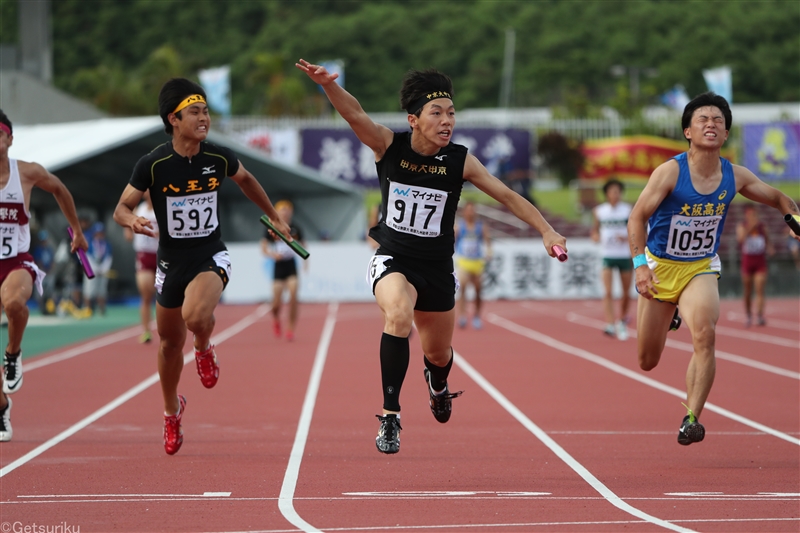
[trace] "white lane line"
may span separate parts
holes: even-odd
[[[88,342],[62,352],[45,357],[35,359],[29,362],[26,360],[23,361],[23,372],[27,372],[78,356],[83,354],[118,342],[139,335],[141,331],[139,326],[128,328]]]
[[[745,331],[733,328],[717,325],[715,329],[716,333],[732,337],[750,340],[757,342],[768,343],[791,348],[800,349],[800,341],[783,337],[750,331]]]
[[[76,433],[115,409],[159,381],[158,373],[156,372],[112,401],[88,416],[4,467],[0,468],[0,478],[15,470]],[[210,341],[215,344],[219,344],[232,337],[254,323],[267,313],[270,307],[266,305],[261,305],[252,313],[230,327],[216,335]],[[194,353],[191,349],[184,357],[184,365],[194,360]]]
[[[610,503],[621,510],[645,521],[672,531],[684,532],[693,531],[646,513],[632,506],[614,493],[532,421],[487,380],[459,354],[454,351],[455,363],[510,414],[592,487]]]
[[[331,303],[319,342],[298,424],[297,431],[284,477],[278,501],[280,512],[292,525],[307,533],[320,533],[320,530],[311,525],[301,518],[294,508],[293,501],[300,468],[309,431],[320,383],[330,343],[335,326],[338,303]]]
[[[602,366],[614,372],[679,398],[685,400],[685,392],[640,374],[618,364],[592,353],[565,343],[539,332],[512,322],[491,312],[487,317],[488,321],[503,328],[556,349]],[[760,431],[764,432],[796,445],[800,446],[800,439],[795,438],[790,435],[744,417],[710,402],[705,404],[705,409],[711,411]]]
[[[800,373],[741,356],[719,350],[715,350],[715,357],[719,359],[744,365],[753,368],[785,377],[800,380]],[[570,322],[599,329],[603,329],[606,324],[602,321],[571,312],[567,314],[566,319]],[[688,352],[692,354],[694,350],[692,344],[671,339],[667,339],[666,346]],[[630,328],[628,328],[629,335],[633,338],[637,338],[637,331]]]

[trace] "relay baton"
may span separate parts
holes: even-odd
[[[266,215],[262,215],[259,221],[272,231],[298,254],[304,260],[308,258],[310,254],[295,240],[289,241],[288,238],[284,235],[274,226]]]
[[[786,214],[784,217],[784,219],[788,225],[796,235],[800,236],[800,215]]]
[[[566,251],[560,246],[555,244],[552,248],[552,249],[557,259],[561,262],[566,262],[568,258]]]
[[[95,275],[83,249],[78,248],[76,252],[86,275],[88,279],[94,279]],[[72,227],[67,227],[70,239],[74,241],[74,233]]]

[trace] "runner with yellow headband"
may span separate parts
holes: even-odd
[[[174,114],[176,114],[185,108],[193,104],[200,103],[206,104],[206,100],[202,95],[198,94],[194,94],[185,98],[184,100],[180,102],[172,112]]]
[[[175,78],[165,83],[159,95],[159,114],[171,139],[140,159],[114,213],[114,221],[136,233],[155,237],[150,219],[133,214],[145,192],[149,190],[158,227],[157,271],[155,276],[157,329],[160,337],[158,365],[164,404],[164,446],[168,454],[176,454],[183,442],[181,423],[187,399],[177,392],[183,366],[183,348],[188,330],[193,334],[197,372],[205,388],[213,388],[219,377],[219,366],[214,346],[209,343],[215,326],[214,311],[231,276],[231,260],[221,237],[218,190],[226,178],[232,179],[250,200],[258,206],[281,232],[289,236],[291,230],[281,219],[259,182],[240,162],[236,154],[229,149],[206,142],[211,122],[203,88],[187,79]]]

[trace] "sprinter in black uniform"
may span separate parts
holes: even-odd
[[[177,391],[183,364],[182,350],[185,342],[187,329],[193,333],[197,370],[204,386],[211,389],[216,383],[220,373],[214,346],[210,344],[215,322],[214,311],[230,276],[230,258],[220,236],[218,191],[224,180],[229,176],[242,190],[273,222],[280,231],[288,233],[289,228],[282,222],[262,187],[251,173],[244,168],[231,150],[204,142],[211,124],[203,88],[184,78],[174,78],[165,83],[159,95],[159,113],[172,140],[160,146],[139,160],[115,210],[114,220],[135,233],[155,236],[149,220],[133,214],[145,191],[149,189],[159,229],[156,280],[156,318],[160,340],[158,366],[165,406],[164,446],[168,454],[176,454],[183,441],[181,421],[186,401]]]
[[[410,132],[396,133],[370,119],[355,98],[334,82],[338,75],[328,73],[325,68],[301,59],[296,66],[322,87],[330,101],[363,143],[374,151],[382,193],[382,221],[370,230],[370,236],[380,245],[370,263],[368,275],[385,322],[380,351],[384,405],[375,446],[383,453],[399,452],[400,413],[399,394],[409,363],[409,336],[413,322],[418,329],[424,354],[425,377],[428,384],[431,410],[437,421],[444,423],[450,419],[452,399],[461,393],[450,393],[446,384],[453,357],[451,345],[455,318],[455,295],[457,284],[453,267],[455,215],[464,179],[509,208],[513,214],[540,232],[548,254],[553,256],[552,245],[565,246],[565,239],[550,226],[535,207],[488,172],[483,165],[462,146],[451,143],[455,119],[451,80],[437,70],[409,71],[403,81],[400,93],[401,107],[407,111]]]
[[[264,236],[261,241],[262,254],[272,259],[274,263],[273,276],[273,296],[271,312],[273,316],[273,330],[276,337],[280,338],[283,332],[280,317],[284,292],[288,292],[289,298],[289,310],[288,323],[285,336],[288,341],[293,341],[299,312],[299,305],[297,295],[299,287],[296,262],[298,257],[292,248],[273,234],[272,230],[266,229]],[[292,238],[305,246],[300,228],[292,224],[293,210],[293,204],[288,200],[280,200],[275,205],[276,210],[282,220],[290,226]],[[304,266],[307,267],[308,263],[304,261]]]

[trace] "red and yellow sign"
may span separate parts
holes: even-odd
[[[669,159],[687,150],[689,145],[686,141],[679,141],[650,136],[632,136],[583,142],[582,151],[586,159],[581,172],[581,179],[607,179],[611,177],[633,179],[648,179],[654,169]],[[725,150],[722,155],[733,162],[733,150]]]

